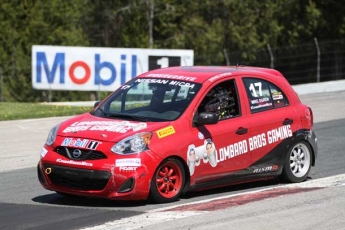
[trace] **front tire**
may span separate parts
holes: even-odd
[[[160,203],[164,203],[176,201],[179,197],[183,189],[185,182],[185,173],[184,168],[181,162],[174,158],[168,158],[160,164],[156,170],[151,182],[151,189],[150,198],[155,202]]]
[[[310,147],[307,143],[303,141],[300,141],[296,143],[290,148],[285,161],[284,166],[282,173],[282,176],[285,181],[294,183],[298,183],[306,180],[311,168],[312,160],[312,152]]]

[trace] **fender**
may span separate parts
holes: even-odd
[[[313,157],[312,162],[312,166],[315,166],[315,164],[317,157],[318,152],[317,151],[317,138],[314,131],[306,129],[299,129],[301,130],[297,130],[294,134],[294,138],[293,143],[297,142],[298,141],[304,140],[308,143],[309,143],[311,148]]]

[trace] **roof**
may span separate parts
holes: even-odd
[[[206,80],[210,80],[232,75],[244,74],[253,75],[261,74],[277,76],[283,76],[279,71],[272,69],[259,67],[245,66],[178,66],[174,67],[171,67],[156,69],[142,74],[137,77],[163,78],[167,79],[189,81],[201,83],[205,82]]]

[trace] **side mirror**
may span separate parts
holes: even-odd
[[[98,106],[99,105],[101,101],[96,101],[94,105],[94,108]]]
[[[204,124],[217,124],[218,122],[218,117],[215,113],[211,112],[203,112],[199,114],[196,121],[195,122],[195,123],[203,125]]]

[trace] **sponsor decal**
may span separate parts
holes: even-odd
[[[255,99],[251,100],[251,104],[256,104],[268,102],[270,99],[268,97],[264,97],[264,98]]]
[[[203,133],[199,132],[198,134],[198,138],[202,140],[203,138],[204,140],[204,136]]]
[[[127,167],[131,166],[133,167],[137,167],[141,166],[141,158],[128,158],[124,159],[116,159],[115,164],[116,167]]]
[[[167,127],[156,131],[156,132],[159,138],[161,138],[171,135],[175,133],[174,127],[173,126],[169,126]]]
[[[56,162],[66,164],[74,165],[87,166],[92,167],[93,165],[94,164],[83,161],[77,161],[69,160],[65,160],[58,158],[56,161]]]
[[[40,154],[41,158],[44,158],[48,151],[49,150],[47,150],[44,148],[43,147]]]
[[[248,153],[249,152],[285,139],[291,137],[292,137],[292,130],[290,125],[285,125],[268,131],[238,142],[229,144],[228,146],[222,147],[217,149],[211,139],[206,139],[203,145],[199,146],[191,145],[188,147],[187,154],[187,163],[189,167],[190,175],[193,174],[196,166],[199,166],[201,158],[204,163],[209,163],[212,167],[216,167],[218,163],[223,161],[230,160],[237,157]],[[278,166],[274,165],[270,168],[264,167],[261,169],[254,170],[254,173],[257,173],[277,170]]]
[[[125,133],[130,130],[137,131],[139,130],[147,127],[146,123],[139,122],[141,123],[135,123],[127,121],[83,121],[81,122],[76,122],[71,125],[63,130],[64,133],[68,133],[72,132],[74,133],[80,131],[104,131],[121,133]]]
[[[138,131],[143,129],[147,127],[147,124],[145,123],[138,123],[137,125],[133,127],[133,131]]]
[[[267,145],[266,134],[264,133],[257,135],[249,138],[248,140],[249,144],[249,147],[250,151],[256,149],[260,148]]]
[[[278,170],[278,165],[274,165],[272,166],[268,166],[254,169],[253,172],[254,173],[262,173],[267,172],[274,171]]]
[[[193,175],[195,168],[196,165],[197,167],[200,163],[200,158],[196,153],[196,147],[194,145],[190,145],[188,148],[187,155],[187,164],[189,168],[190,174],[191,175]]]
[[[178,75],[168,74],[154,74],[150,73],[152,74],[148,74],[145,76],[150,77],[163,78],[168,79],[181,80],[190,81],[194,81],[198,78],[194,77],[191,77]]]
[[[204,162],[209,162],[212,167],[216,167],[217,165],[217,153],[216,148],[214,144],[211,139],[208,139],[204,141],[204,145],[205,151],[203,155],[203,158]]]
[[[244,154],[248,152],[247,141],[248,140],[245,140],[238,142],[219,149],[219,151],[217,155],[217,161],[219,162],[239,156]]]
[[[272,105],[272,104],[270,101],[269,103],[270,99],[269,97],[265,97],[261,98],[255,99],[250,100],[251,106],[251,110],[257,109],[265,107],[271,107]]]
[[[73,147],[82,148],[83,148],[95,150],[99,144],[101,144],[102,143],[95,141],[86,139],[82,139],[66,138],[62,141],[61,146]]]
[[[127,166],[122,166],[120,167],[119,168],[120,172],[136,172],[136,169],[139,167]]]
[[[221,78],[225,77],[230,76],[233,74],[231,73],[221,73],[223,74],[219,74],[214,76],[209,79],[209,81],[213,82],[214,81]]]
[[[187,83],[189,82],[176,81],[172,81],[168,84],[170,85],[181,86],[190,88],[194,88],[195,84]]]
[[[138,79],[134,82],[145,82],[159,84],[165,84],[171,85],[182,86],[190,88],[194,88],[195,86],[196,85],[188,82],[180,81],[169,80],[155,79]]]
[[[134,81],[136,82],[140,82],[138,83],[143,82],[151,83],[162,84],[167,84],[171,81],[170,80],[154,79],[144,79],[146,78],[142,79],[138,78],[138,79]]]
[[[257,109],[265,107],[271,107],[272,105],[272,103],[267,103],[263,104],[260,104],[256,106],[251,106],[251,110]]]
[[[272,96],[273,100],[282,100],[283,98],[283,96],[281,92],[276,92],[272,93]]]

